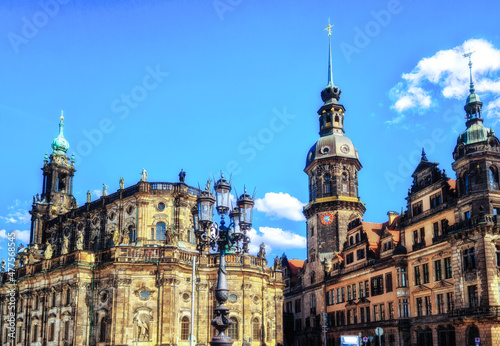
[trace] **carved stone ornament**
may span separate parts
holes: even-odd
[[[466,282],[471,282],[476,280],[477,278],[477,272],[475,270],[471,270],[469,271],[465,271],[463,276]]]

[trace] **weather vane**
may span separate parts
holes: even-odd
[[[471,60],[471,56],[474,52],[475,51],[470,51],[467,53],[463,54],[464,59],[465,58],[468,57],[469,59],[469,66],[471,69],[472,64]]]
[[[331,28],[335,25],[331,25],[330,23],[330,19],[329,17],[329,22],[328,26],[324,29],[324,31],[328,31],[328,36],[331,36]]]

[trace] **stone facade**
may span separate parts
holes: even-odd
[[[119,190],[109,195],[104,185],[102,197],[78,206],[72,194],[74,162],[65,156],[65,146],[54,148],[54,153],[45,162],[43,167],[44,181],[41,197],[37,195],[33,200],[31,242],[27,248],[20,248],[16,258],[15,310],[9,308],[10,289],[12,285],[8,283],[9,273],[2,273],[3,283],[0,287],[0,317],[4,324],[0,331],[0,339],[3,345],[189,345],[190,325],[194,324],[195,345],[207,345],[216,330],[210,324],[214,316],[215,301],[214,297],[219,259],[218,254],[197,252],[193,224],[193,213],[197,212],[196,202],[199,190],[184,184],[185,172],[177,183],[148,182],[146,170],[138,184],[125,188],[122,178]],[[233,324],[229,332],[236,346],[244,343],[275,345],[282,343],[282,323],[283,287],[280,263],[268,269],[265,258],[242,254],[231,253],[226,255],[229,292],[228,306]],[[8,317],[12,311],[15,315],[15,343],[11,342]],[[194,293],[194,315],[191,314],[191,301]],[[196,257],[195,278],[191,274]]]
[[[450,179],[437,163],[429,161],[423,149],[421,160],[412,175],[413,183],[408,190],[406,211],[400,213],[388,212],[388,221],[384,223],[370,223],[363,220],[364,206],[358,195],[357,173],[361,166],[355,146],[344,134],[343,122],[345,109],[339,103],[340,89],[333,84],[329,70],[329,83],[321,94],[324,105],[319,109],[320,139],[308,152],[305,171],[308,176],[310,201],[303,209],[307,220],[307,258],[303,261],[282,257],[285,288],[284,328],[286,345],[340,345],[342,336],[359,336],[369,338],[364,345],[405,346],[474,346],[479,338],[481,345],[500,345],[500,175],[500,143],[493,130],[484,126],[481,114],[482,104],[475,93],[472,79],[470,93],[466,105],[466,129],[458,138],[453,152],[455,179]],[[384,329],[380,339],[374,334],[377,327]]]

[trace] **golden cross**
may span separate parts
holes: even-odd
[[[324,29],[324,31],[328,31],[328,36],[331,36],[331,28],[335,25],[331,25],[330,23],[330,19],[329,18],[329,22],[328,26]]]

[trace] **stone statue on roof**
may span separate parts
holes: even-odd
[[[87,192],[87,203],[90,203],[91,201],[91,193],[89,189]]]
[[[179,180],[182,184],[183,183],[185,182],[186,172],[182,171],[184,170],[182,168],[181,171],[179,174]]]
[[[208,178],[205,189],[206,192],[210,192],[211,184],[211,180],[209,179]]]
[[[0,266],[0,269],[2,273],[5,272],[5,268],[6,264],[5,260],[2,258]]]
[[[266,257],[266,253],[265,244],[263,241],[260,245],[260,247],[259,251],[257,255],[258,258],[264,258]]]
[[[102,196],[107,196],[107,185],[103,184]]]
[[[146,182],[148,177],[147,171],[143,168],[141,175],[141,180],[142,182]]]
[[[122,189],[123,191],[124,187],[124,178],[122,177],[120,177],[119,182],[120,189]]]
[[[67,254],[69,251],[69,237],[64,235],[63,238],[63,242],[61,252],[62,256],[63,255]]]

